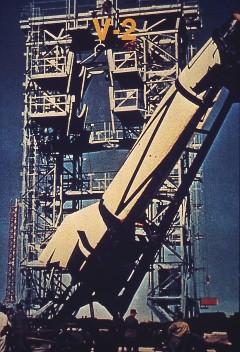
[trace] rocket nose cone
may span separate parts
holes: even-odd
[[[234,16],[236,20],[240,21],[240,13],[236,13],[232,16]]]

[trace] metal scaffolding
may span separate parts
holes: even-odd
[[[67,272],[59,268],[54,270],[41,266],[37,260],[40,253],[65,216],[99,199],[115,175],[122,159],[130,149],[169,88],[178,77],[179,73],[195,52],[194,34],[201,26],[198,1],[167,1],[159,6],[153,1],[132,2],[130,7],[114,3],[110,15],[103,13],[99,4],[80,3],[70,0],[51,2],[51,6],[45,1],[34,1],[25,11],[21,26],[26,38],[26,54],[22,179],[21,212],[21,238],[19,288],[17,295],[31,312],[37,310],[54,299],[62,304],[64,297],[74,290]],[[201,174],[199,173],[188,195],[183,201],[167,232],[165,239],[150,269],[151,282],[147,300],[150,307],[162,319],[171,320],[179,309],[187,315],[193,315],[198,311],[194,266],[193,249],[196,236],[201,237],[203,231],[199,227],[199,217],[201,204]],[[183,177],[187,173],[202,142],[202,132],[199,130],[159,192],[146,211],[145,224],[136,224],[136,234],[149,232],[152,237],[175,198]],[[125,18],[132,18],[136,23],[133,40],[122,40],[128,27],[122,26]],[[92,19],[96,20],[102,30],[108,18],[110,22],[105,41],[101,39]],[[54,316],[54,307],[50,307],[47,315]]]
[[[8,236],[8,251],[7,272],[7,276],[6,295],[3,303],[7,306],[12,306],[16,301],[16,275],[17,253],[17,245],[18,223],[18,216],[19,204],[17,199],[14,204],[11,199],[10,206],[10,220]]]

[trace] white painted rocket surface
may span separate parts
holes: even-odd
[[[123,165],[102,197],[101,201],[87,207],[67,216],[57,230],[41,255],[39,261],[45,264],[58,265],[62,267],[67,267],[76,260],[77,270],[81,271],[84,267],[89,256],[95,251],[107,232],[112,231],[113,236],[121,228],[127,228],[135,223],[143,213],[155,194],[163,183],[176,163],[193,134],[197,126],[207,115],[218,92],[218,88],[214,87],[213,91],[209,85],[204,89],[201,83],[205,81],[211,70],[215,67],[221,65],[221,57],[219,49],[215,41],[211,38],[203,47],[180,74],[178,80],[169,90],[145,127]],[[83,260],[74,259],[76,246]]]

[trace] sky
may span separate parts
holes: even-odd
[[[208,238],[208,259],[209,273],[211,277],[211,295],[218,297],[219,303],[216,309],[228,313],[232,313],[239,310],[239,126],[240,108],[236,103],[227,117],[221,130],[204,163],[203,171],[204,175],[205,225]],[[21,189],[21,164],[22,150],[21,143],[22,135],[23,87],[25,65],[24,60],[24,36],[20,29],[19,23],[20,15],[20,6],[29,3],[25,0],[1,0],[0,9],[0,70],[1,74],[0,89],[0,190],[1,199],[0,206],[0,283],[0,301],[4,300],[5,292],[9,218],[9,205],[11,199],[19,198]],[[218,27],[235,12],[240,12],[240,0],[200,0],[203,19],[203,28],[199,33],[199,43],[203,43],[211,34],[213,29]]]

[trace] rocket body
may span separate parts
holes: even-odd
[[[84,266],[88,257],[94,252],[101,240],[109,229],[109,218],[116,219],[114,233],[124,225],[125,229],[133,224],[144,211],[156,192],[163,183],[179,158],[182,152],[191,138],[194,131],[203,117],[197,113],[203,104],[206,91],[196,92],[196,87],[214,66],[220,64],[220,55],[216,44],[211,38],[182,72],[179,76],[178,82],[171,87],[157,108],[136,142],[123,165],[104,194],[100,203],[96,203],[67,216],[57,230],[39,258],[40,261],[46,264],[57,264],[63,267],[70,267],[75,265],[75,270],[81,270]]]

